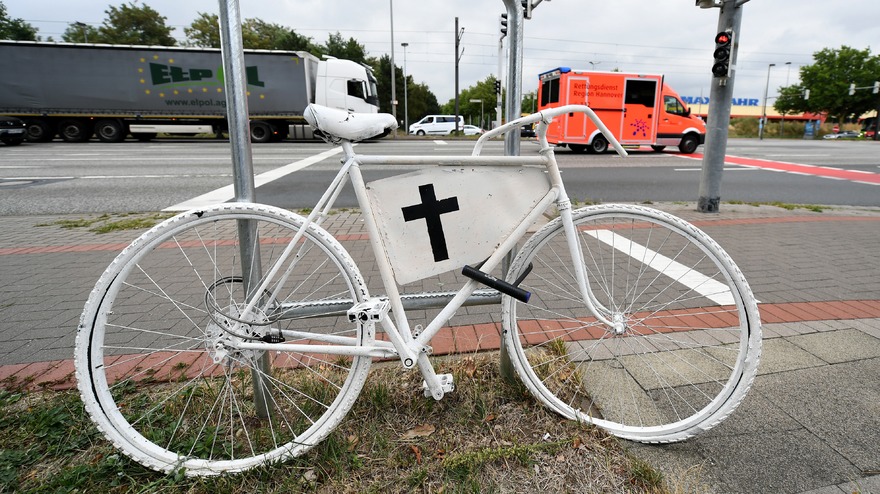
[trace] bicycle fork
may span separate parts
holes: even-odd
[[[594,295],[590,286],[578,232],[574,224],[571,202],[566,192],[552,148],[546,145],[540,152],[548,159],[547,168],[552,184],[559,189],[559,193],[556,204],[562,222],[580,296],[593,316],[608,327],[616,334],[620,334],[626,329],[623,321],[618,319],[610,309],[603,306]]]

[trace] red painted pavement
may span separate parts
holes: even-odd
[[[880,185],[880,174],[876,173],[850,170],[837,168],[802,164],[733,156],[727,155],[724,163],[769,170],[816,176],[826,178]],[[697,153],[689,155],[677,155],[684,158],[701,160],[704,155]]]
[[[869,319],[880,318],[880,300],[842,300],[837,301],[758,304],[762,323],[787,323],[811,321]],[[58,390],[71,389],[76,386],[72,359],[28,363],[0,366],[0,388],[9,390],[50,389]],[[496,323],[480,324],[443,328],[431,342],[436,356],[457,352],[462,353],[497,350],[500,346],[500,324]],[[676,317],[682,327],[723,327],[726,323],[722,320],[715,321],[703,318],[689,319],[686,311],[669,316]],[[167,359],[169,375],[178,360]],[[130,357],[130,367],[138,365],[141,361]]]

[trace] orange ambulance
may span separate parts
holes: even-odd
[[[538,110],[572,104],[586,104],[596,113],[621,143],[628,146],[649,145],[656,151],[661,151],[667,146],[677,146],[681,153],[690,154],[696,151],[697,147],[705,142],[706,126],[701,119],[693,115],[675,91],[665,84],[663,75],[574,70],[564,66],[539,74]],[[574,152],[586,151],[599,153],[607,151],[608,142],[584,113],[573,113],[554,119],[548,130],[547,136],[549,143],[568,146]]]

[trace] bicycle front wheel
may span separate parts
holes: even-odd
[[[124,250],[101,276],[85,307],[78,332],[75,360],[78,384],[86,409],[101,431],[122,451],[147,467],[167,472],[184,470],[188,475],[208,475],[241,470],[299,455],[324,438],[343,418],[362,388],[370,366],[370,357],[327,355],[327,344],[367,345],[372,338],[346,319],[345,307],[367,299],[367,289],[356,266],[340,244],[323,230],[311,225],[283,263],[278,259],[304,225],[303,217],[269,206],[233,203],[178,215],[152,228]],[[243,344],[256,342],[297,344],[297,351],[242,349]],[[256,295],[263,273],[274,268],[278,268],[272,283]],[[261,299],[253,311],[245,311],[248,299]],[[308,352],[308,345],[322,345],[323,351]]]
[[[644,442],[669,442],[682,440],[714,426],[729,415],[743,399],[755,376],[761,348],[760,323],[756,304],[747,282],[730,257],[706,234],[679,218],[643,206],[605,205],[585,208],[572,212],[581,259],[596,309],[610,324],[601,323],[589,309],[577,285],[575,270],[560,217],[543,227],[523,247],[510,269],[510,279],[517,279],[530,265],[533,269],[521,286],[533,293],[528,305],[507,297],[503,309],[504,331],[514,367],[530,391],[549,407],[567,418],[595,424],[618,436]]]

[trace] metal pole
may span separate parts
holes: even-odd
[[[766,113],[769,85],[771,68],[776,64],[772,63],[768,65],[767,77],[764,94],[763,105],[762,110],[761,125],[759,125],[759,140],[763,140],[763,131],[766,126],[767,122],[767,117]]]
[[[404,129],[407,134],[408,132],[409,125],[408,122],[408,95],[407,90],[408,86],[407,71],[406,55],[408,44],[405,42],[400,44],[404,50],[404,63],[403,67],[404,85]]]
[[[780,131],[780,137],[783,138],[785,137],[784,134],[785,112],[782,112],[781,118]],[[786,67],[787,65],[787,70],[785,87],[787,88],[789,84],[790,74],[791,62],[785,62]]]
[[[503,41],[505,36],[500,36],[498,44],[498,69],[497,76],[499,89],[496,95],[496,127],[500,127],[503,123],[502,94],[501,88],[503,83],[502,75],[503,69],[503,56],[504,52],[503,49],[504,45]]]
[[[255,193],[246,90],[246,77],[238,0],[220,0],[220,22],[221,50],[223,62],[227,111],[232,158],[235,196],[237,201],[254,202]]]
[[[227,111],[232,159],[235,200],[241,202],[255,202],[255,190],[246,91],[246,72],[244,60],[239,3],[235,0],[219,0],[221,51],[223,62]],[[238,225],[239,243],[245,294],[250,296],[252,287],[258,286],[261,275],[261,260],[255,247],[259,245],[255,223],[247,220],[241,220]],[[254,389],[254,399],[257,415],[264,418],[269,417],[271,405],[266,397],[267,385],[263,380],[272,372],[269,358],[265,354],[258,362],[252,373]]]
[[[714,78],[710,90],[710,101],[707,120],[707,133],[702,168],[697,211],[715,213],[719,212],[721,179],[725,157],[735,74],[735,68],[729,78]],[[730,63],[735,67],[738,48],[740,39],[741,9],[737,4],[737,0],[724,0],[719,17],[718,32],[733,29],[735,33]]]
[[[522,96],[521,83],[523,48],[524,9],[520,0],[503,0],[507,11],[508,19],[508,62],[507,85],[506,116],[507,122],[517,118],[521,112],[521,100]],[[509,351],[502,337],[500,351],[500,372],[503,378],[509,382],[516,382],[515,372],[510,357]],[[520,156],[520,133],[517,128],[506,133],[505,138],[505,156]],[[515,254],[512,250],[505,258],[502,264],[502,271],[506,276]]]
[[[454,75],[455,79],[454,83],[455,95],[454,99],[455,127],[454,134],[457,134],[459,130],[459,112],[460,108],[459,103],[459,63],[460,59],[459,50],[460,41],[461,37],[459,33],[459,18],[455,16],[455,30],[454,34],[455,36],[454,47],[455,53]]]
[[[480,123],[479,127],[482,128],[483,126],[484,111],[483,100],[481,99],[470,99],[469,102],[471,103],[475,103],[479,102],[481,106],[481,114]]]
[[[73,23],[73,25],[79,27],[81,30],[84,37],[84,42],[88,44],[88,35],[87,26],[84,22],[77,21]]]
[[[521,0],[503,0],[508,14],[508,36],[509,42],[508,47],[507,95],[505,115],[508,122],[519,117],[521,110],[522,92],[521,83],[522,73],[524,12]],[[511,130],[505,136],[505,156],[520,156],[520,132]]]
[[[391,66],[391,108],[392,114],[395,118],[395,122],[397,120],[396,109],[397,105],[396,96],[396,71],[394,55],[394,50],[395,46],[394,41],[393,14],[393,0],[389,0],[390,8],[391,48],[390,58]],[[396,136],[396,132],[392,135]]]

